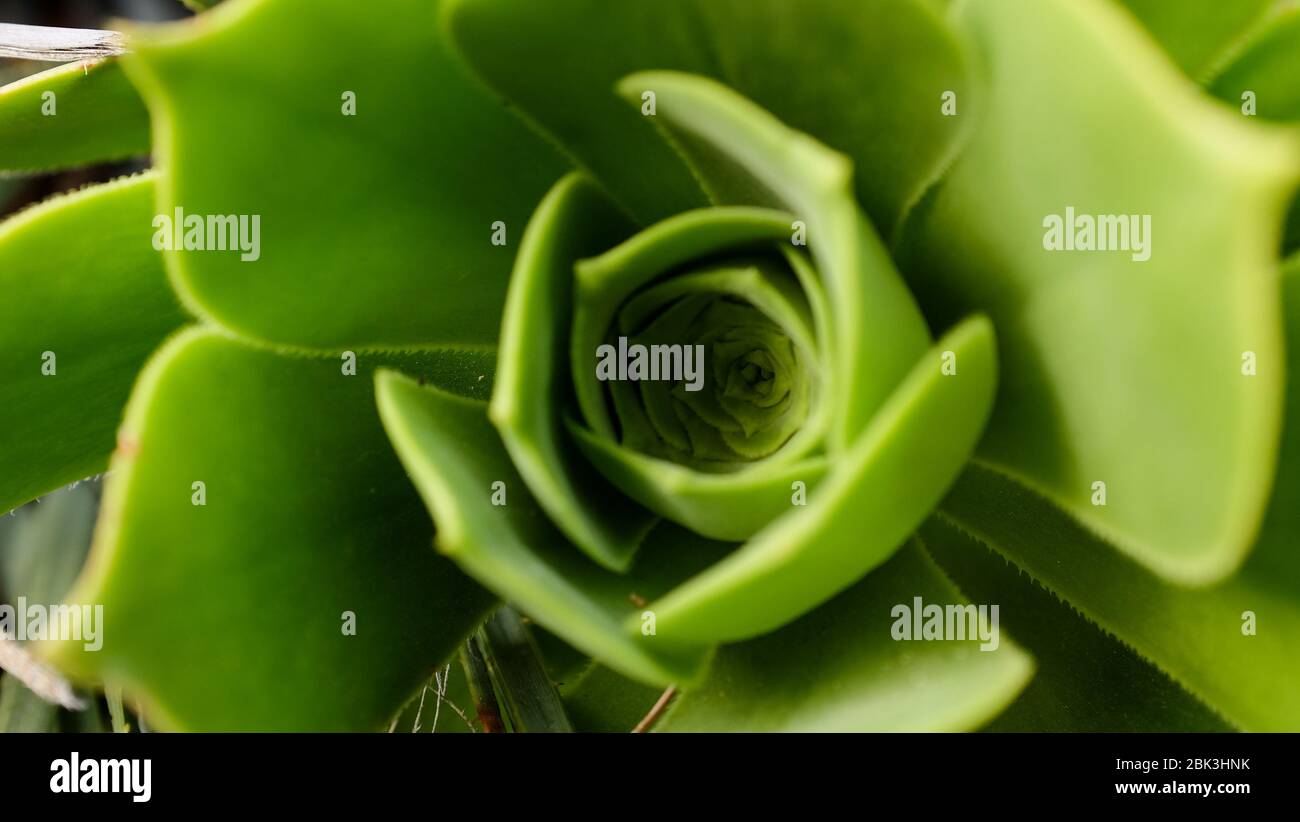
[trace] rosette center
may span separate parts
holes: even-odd
[[[727,472],[772,455],[786,445],[805,422],[814,390],[815,372],[808,304],[793,273],[778,258],[754,257],[667,275],[631,295],[620,308],[596,357],[596,373],[604,388],[623,446],[702,471]],[[620,355],[617,370],[600,353]]]

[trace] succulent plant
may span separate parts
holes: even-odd
[[[129,54],[40,73],[0,89],[0,168],[35,172],[153,153],[151,170],[50,199],[0,223],[0,505],[9,508],[108,468],[90,556],[66,601],[103,605],[103,647],[51,636],[35,652],[74,681],[124,696],[150,725],[169,730],[376,730],[421,713],[431,678],[439,708],[459,688],[489,726],[520,730],[1300,730],[1300,425],[1286,363],[1299,353],[1300,9],[1287,1],[1011,0],[392,0],[363,10],[340,0],[230,0],[181,23],[128,30]]]

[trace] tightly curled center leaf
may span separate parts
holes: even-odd
[[[816,354],[809,324],[810,311],[793,274],[778,256],[774,262],[759,258],[664,277],[626,300],[596,354],[594,376],[606,393],[624,445],[639,452],[704,471],[729,472],[779,451],[804,424],[813,395]],[[759,304],[769,306],[774,313],[768,315]]]

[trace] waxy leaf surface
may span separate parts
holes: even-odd
[[[157,163],[162,169],[158,213],[171,216],[237,215],[260,220],[258,258],[245,260],[240,250],[169,250],[168,264],[185,302],[202,315],[243,335],[292,347],[338,348],[495,343],[515,245],[528,214],[565,167],[555,154],[502,107],[449,55],[437,28],[438,2],[392,0],[381,13],[363,13],[346,0],[248,0],[224,4],[192,20],[138,33],[126,68],[142,90],[154,121]],[[504,223],[505,245],[493,245],[494,223]]]
[[[986,0],[962,5],[961,21],[982,49],[989,87],[973,137],[952,171],[912,215],[899,247],[902,265],[933,323],[976,310],[988,312],[998,333],[1002,375],[998,401],[979,455],[1041,492],[1157,574],[1180,582],[1202,584],[1222,579],[1240,565],[1250,547],[1269,495],[1280,423],[1283,368],[1281,322],[1276,302],[1276,249],[1282,215],[1300,168],[1300,146],[1291,135],[1250,124],[1199,96],[1123,13],[1098,0]],[[1048,250],[1051,218],[1072,215],[1122,215],[1126,226],[1145,235],[1143,251],[1128,236],[1128,250]],[[1244,374],[1248,353],[1259,364],[1255,376]]]
[[[376,364],[396,365],[433,382],[463,386],[467,374],[487,377],[492,352],[428,351],[400,356],[360,354],[351,376],[342,357],[283,357],[202,329],[186,331],[163,347],[145,368],[128,409],[89,566],[68,600],[104,605],[104,648],[88,653],[76,642],[55,643],[50,651],[64,670],[121,687],[141,703],[150,725],[169,730],[381,730],[483,616],[492,599],[434,551],[427,514],[388,444],[375,410],[372,382]]]
[[[54,198],[0,223],[0,380],[0,511],[6,511],[43,493],[103,470],[114,447],[114,434],[137,374],[156,346],[187,319],[167,284],[161,257],[148,243],[156,176],[148,173]]]

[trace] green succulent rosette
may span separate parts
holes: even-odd
[[[678,693],[656,729],[1293,729],[1300,726],[1300,583],[1295,362],[1300,332],[1295,184],[1300,175],[1297,9],[1267,0],[1167,4],[1135,0],[652,0],[388,0],[379,14],[339,0],[228,0],[182,24],[134,30],[124,58],[56,69],[0,89],[0,167],[12,171],[65,167],[152,152],[151,171],[52,199],[0,223],[0,507],[14,506],[108,468],[91,557],[67,600],[104,605],[103,648],[58,640],[40,650],[72,679],[122,691],[154,728],[381,730],[438,674],[503,599],[528,619],[561,706],[578,729],[631,729],[671,684]],[[1045,248],[1045,217],[1066,212],[1150,216],[1149,257]],[[1001,641],[905,642],[893,634],[897,605],[1001,603]],[[156,216],[259,215],[258,258],[150,244]],[[612,380],[601,359],[627,346],[702,347],[694,379]],[[59,116],[36,117],[45,90],[57,93]]]
[[[660,73],[629,76],[620,87],[638,106],[645,88],[655,92],[658,118],[672,134],[730,160],[730,185],[772,192],[763,205],[726,205],[685,212],[637,231],[584,174],[566,176],[543,200],[523,236],[507,296],[494,391],[488,409],[472,410],[451,395],[436,395],[396,376],[380,382],[380,413],[440,525],[439,547],[486,586],[580,648],[634,678],[661,685],[695,679],[712,646],[768,633],[816,607],[892,556],[940,499],[974,449],[996,391],[996,355],[991,325],[980,317],[961,322],[936,343],[880,241],[854,204],[849,162],[717,84],[687,75]],[[702,371],[693,390],[686,379],[600,380],[597,354],[608,349],[699,346]],[[650,581],[638,573],[664,541],[694,540],[695,561],[676,579]],[[525,534],[506,535],[494,520],[520,517],[534,524]],[[489,498],[493,482],[503,482],[506,502],[495,510]],[[498,478],[473,468],[494,451]]]

